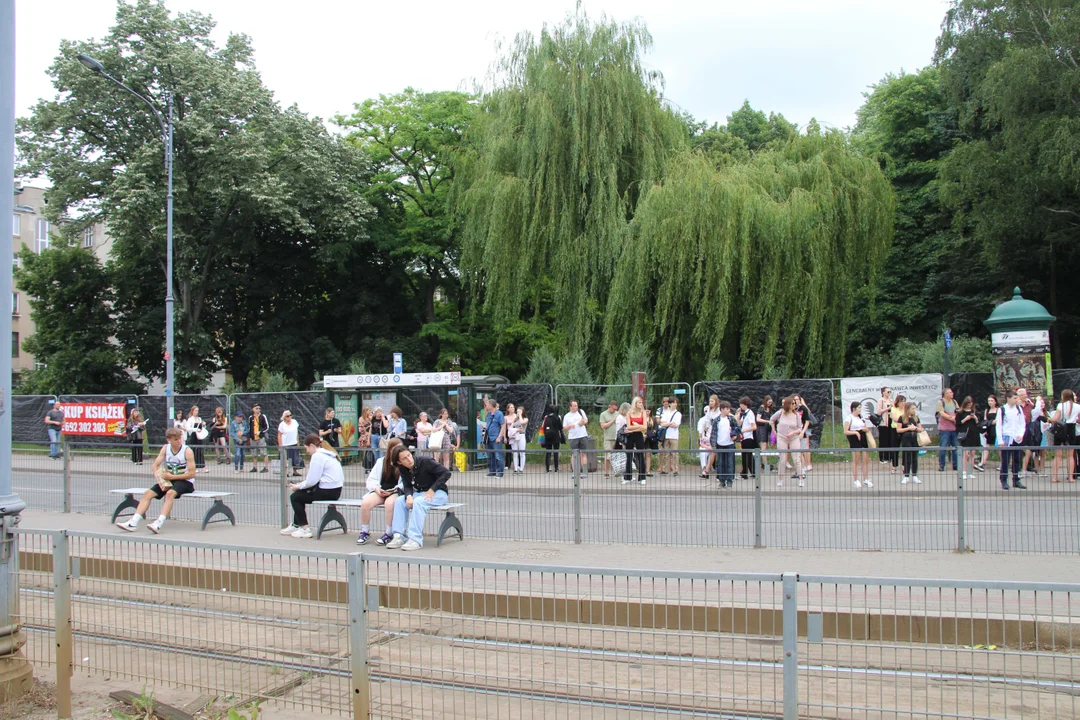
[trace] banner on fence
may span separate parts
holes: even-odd
[[[70,436],[105,436],[124,437],[126,433],[125,425],[127,403],[88,403],[65,402],[55,404],[63,413],[65,418],[63,428],[64,434]]]
[[[842,379],[840,391],[842,411],[845,417],[849,415],[851,402],[858,402],[862,404],[864,417],[875,411],[881,395],[880,391],[882,387],[891,387],[893,399],[902,394],[907,401],[915,403],[920,420],[924,426],[937,426],[934,414],[937,403],[942,398],[943,380],[941,374],[921,374],[915,375],[880,376]]]

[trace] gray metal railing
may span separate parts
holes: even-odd
[[[69,707],[73,672],[131,681],[134,688],[179,687],[227,700],[207,710],[212,715],[252,703],[358,718],[613,716],[780,717],[997,717],[1013,706],[1019,716],[1072,718],[1080,715],[1080,684],[1074,674],[1080,648],[1080,584],[801,575],[797,574],[658,571],[427,559],[382,552],[343,554],[218,545],[105,534],[18,530],[20,619],[30,661],[56,669],[59,716]]]

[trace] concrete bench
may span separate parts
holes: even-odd
[[[338,507],[350,507],[361,508],[362,499],[339,499],[334,501],[314,501],[312,505],[326,507],[314,538],[319,539],[325,530],[334,529],[341,529],[344,534],[348,532],[346,520],[339,510]],[[455,530],[459,540],[463,540],[463,526],[453,510],[466,506],[466,503],[448,503],[442,506],[430,508],[429,513],[445,512],[445,516],[440,526],[437,537],[437,547],[440,546],[446,535],[451,530]],[[382,508],[381,504],[372,509]]]
[[[236,524],[235,515],[229,506],[224,503],[221,499],[236,494],[231,492],[207,491],[197,490],[190,493],[183,495],[181,499],[192,498],[208,499],[213,501],[203,518],[201,528],[204,531],[209,523],[229,521],[234,527]],[[112,514],[111,523],[115,523],[118,518],[125,515],[124,511],[128,509],[134,510],[138,506],[139,500],[148,488],[111,489],[109,493],[125,495],[124,499],[120,502]],[[212,519],[219,515],[223,516],[219,519]]]

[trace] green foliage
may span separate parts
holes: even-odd
[[[19,255],[23,267],[14,269],[14,280],[31,301],[31,317],[36,327],[36,333],[23,342],[23,348],[46,367],[28,373],[20,384],[21,392],[29,394],[99,394],[140,392],[141,388],[125,371],[118,349],[112,340],[117,325],[110,312],[115,299],[107,273],[92,253],[67,244],[55,244],[38,255],[24,247]]]
[[[580,407],[591,410],[600,394],[600,388],[596,383],[596,379],[589,365],[586,353],[582,350],[575,350],[566,355],[557,365],[554,385],[582,385],[587,387],[572,387],[564,389],[560,394],[560,399],[565,398],[562,403],[567,406],[569,399],[577,399]]]
[[[944,344],[942,340],[917,343],[907,338],[900,338],[895,342],[868,352],[860,358],[860,364],[854,371],[859,375],[874,375],[944,373]],[[955,337],[949,352],[950,372],[991,372],[993,368],[990,340],[982,338]]]
[[[350,374],[363,375],[368,374],[367,365],[363,358],[354,358],[350,359],[346,369],[346,374]]]
[[[780,114],[770,113],[767,118],[764,112],[752,109],[747,99],[740,108],[727,117],[726,131],[733,136],[742,140],[748,150],[754,152],[771,147],[782,147],[799,133],[796,127]]]
[[[118,720],[154,720],[155,716],[154,711],[155,703],[153,691],[148,691],[144,685],[141,691],[140,695],[134,698],[133,703],[133,712],[130,713],[118,710],[112,710],[111,715]]]
[[[549,346],[540,346],[534,352],[531,359],[528,372],[521,382],[528,384],[539,384],[546,383],[554,385],[556,377],[557,365],[556,357]]]
[[[628,346],[620,362],[608,377],[610,383],[614,385],[630,384],[633,372],[645,372],[646,381],[655,381],[654,373],[648,345],[643,342],[635,342]],[[628,387],[609,387],[605,399],[620,402],[629,402],[632,398],[632,389]],[[651,397],[646,399],[652,401]]]
[[[265,367],[260,366],[253,369],[248,376],[247,388],[248,392],[289,392],[297,390],[297,384],[282,373],[270,370]]]
[[[706,364],[704,379],[707,381],[724,381],[737,379],[734,374],[730,373],[727,364],[722,360],[712,360]]]

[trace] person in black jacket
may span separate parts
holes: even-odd
[[[548,405],[545,409],[542,425],[545,439],[543,445],[548,450],[545,454],[545,471],[550,473],[552,460],[554,461],[554,471],[559,473],[559,452],[562,442],[562,419],[555,405]]]
[[[390,549],[415,550],[423,547],[423,525],[429,508],[442,506],[448,502],[447,483],[450,478],[450,471],[430,456],[415,458],[405,445],[394,447],[389,454],[389,462],[399,471],[405,502],[395,503],[393,527],[394,538],[385,546]],[[408,527],[407,540],[404,534],[406,523]]]
[[[261,405],[255,404],[252,408],[253,414],[248,417],[249,439],[250,452],[253,465],[250,471],[251,473],[260,472],[264,473],[268,472],[269,462],[267,452],[268,439],[270,427],[268,418],[261,413]],[[262,466],[260,470],[260,459]]]

